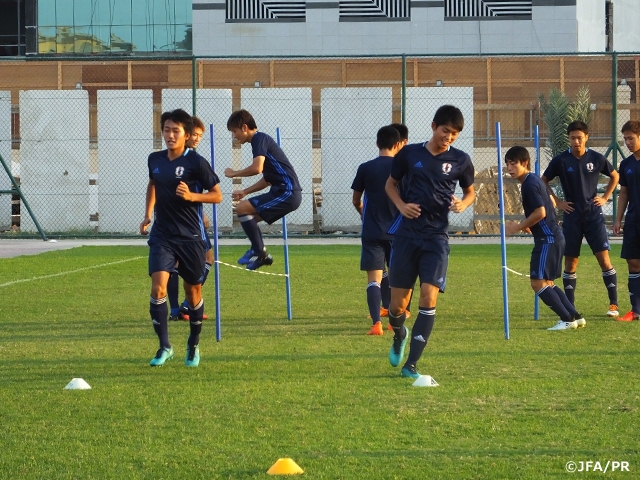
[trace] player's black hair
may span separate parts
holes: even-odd
[[[205,130],[205,127],[203,122],[198,117],[194,116],[192,116],[193,123],[193,127],[201,129],[204,133]]]
[[[521,146],[513,146],[506,152],[505,157],[505,163],[513,162],[517,162],[522,164],[529,170],[531,170],[530,165],[530,156],[528,151],[525,147]]]
[[[399,123],[392,123],[390,126],[394,127],[398,132],[400,135],[400,139],[403,140],[408,140],[408,128],[406,125]]]
[[[464,118],[462,112],[456,107],[452,105],[444,105],[439,107],[434,116],[433,120],[436,128],[440,126],[449,125],[460,133],[463,129],[464,125]]]
[[[161,129],[164,129],[164,125],[167,120],[170,120],[175,123],[182,125],[185,132],[190,135],[192,134],[194,124],[191,115],[185,111],[181,109],[177,109],[175,110],[162,113],[160,120],[161,125]]]
[[[395,145],[401,141],[401,136],[397,129],[390,125],[389,126],[385,126],[379,129],[377,133],[377,139],[376,143],[379,149],[392,149]]]
[[[622,126],[621,133],[629,132],[633,133],[637,135],[640,135],[640,121],[630,120],[629,120]]]
[[[586,135],[588,135],[588,128],[587,124],[581,121],[572,121],[567,127],[567,133],[568,135],[572,132],[575,131],[580,131],[584,133]]]
[[[249,130],[253,130],[257,129],[257,125],[252,115],[246,110],[242,109],[232,113],[227,122],[227,129],[230,130],[233,128],[241,129],[243,125],[246,124]]]

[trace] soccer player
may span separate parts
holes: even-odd
[[[608,293],[610,305],[606,315],[610,317],[618,317],[617,276],[609,257],[610,246],[602,208],[612,194],[618,182],[619,175],[608,160],[601,154],[586,147],[588,139],[588,126],[579,120],[568,124],[567,131],[571,146],[569,150],[554,157],[549,164],[542,177],[551,195],[559,208],[564,212],[562,228],[566,243],[565,250],[565,267],[563,275],[564,291],[570,302],[575,305],[576,271],[583,237],[586,239],[601,268],[603,280]],[[549,186],[549,182],[558,176],[565,196],[564,200],[560,200]],[[598,182],[601,173],[610,179],[602,196],[597,196]]]
[[[381,285],[385,268],[389,263],[392,235],[387,232],[398,214],[397,210],[386,194],[385,189],[386,180],[389,176],[393,159],[398,150],[402,147],[400,134],[397,129],[392,126],[385,126],[378,130],[376,143],[379,150],[379,157],[359,165],[351,187],[353,191],[352,202],[362,219],[361,243],[362,247],[360,263],[360,269],[367,272],[367,299],[372,325],[367,335],[383,335],[380,306],[382,299]]]
[[[207,161],[186,145],[193,128],[192,116],[179,109],[161,114],[161,128],[167,150],[151,153],[148,158],[149,180],[146,194],[145,217],[140,226],[140,234],[147,235],[155,211],[155,219],[149,237],[149,273],[152,282],[150,304],[150,313],[154,329],[159,339],[160,347],[155,356],[150,362],[150,366],[161,366],[175,355],[168,336],[167,284],[171,273],[177,265],[178,271],[184,282],[185,293],[189,304],[190,334],[188,338],[185,365],[196,368],[200,362],[199,347],[199,337],[201,332],[204,304],[201,294],[201,286],[205,270],[205,233],[202,212],[202,203],[219,203],[222,199],[218,178]]]
[[[420,278],[419,313],[412,328],[409,356],[400,373],[402,377],[419,378],[416,367],[431,333],[435,319],[437,295],[440,291],[444,291],[449,252],[448,229],[448,212],[463,212],[475,199],[474,182],[474,168],[468,154],[451,146],[464,127],[464,119],[461,111],[453,105],[444,105],[437,110],[431,125],[433,134],[430,140],[424,143],[407,145],[396,154],[385,189],[389,197],[400,213],[390,230],[393,235],[390,268],[391,299],[389,319],[394,331],[394,338],[389,354],[389,360],[392,366],[398,366],[403,358],[405,347],[409,337],[409,329],[404,325],[406,317],[405,311],[416,279]],[[464,194],[460,200],[454,196],[455,186],[459,182]],[[397,190],[400,182],[404,182],[402,191]]]
[[[251,114],[245,110],[239,110],[232,113],[227,122],[227,128],[240,144],[251,143],[253,158],[252,165],[240,170],[225,169],[224,173],[227,178],[242,177],[249,177],[262,174],[262,178],[252,186],[236,191],[231,195],[234,201],[242,200],[235,208],[242,227],[251,243],[251,247],[237,262],[250,270],[255,270],[264,265],[272,265],[273,259],[265,247],[258,222],[262,220],[271,224],[298,208],[301,203],[301,187],[293,167],[282,150],[269,135],[258,131],[256,123]],[[246,199],[247,195],[264,189],[270,186],[270,190],[266,193]]]
[[[618,208],[613,231],[617,236],[623,231],[623,240],[621,257],[627,260],[628,268],[628,287],[631,305],[631,310],[623,316],[616,319],[620,321],[629,322],[640,319],[640,185],[640,121],[627,121],[622,128],[625,145],[632,154],[623,160],[619,166],[620,184],[620,190],[618,198]],[[626,213],[624,224],[624,230],[622,226],[622,219],[626,209]]]
[[[177,265],[170,277],[167,288],[170,307],[170,311],[169,320],[180,320],[189,321],[188,308],[188,302],[186,297],[181,304],[178,303],[179,293],[179,278]],[[194,151],[201,141],[205,130],[204,123],[197,116],[192,116],[193,124],[193,128],[191,136],[187,140],[186,145]],[[203,286],[206,281],[214,260],[212,246],[207,234],[205,241],[207,247],[205,265],[205,272],[202,284]],[[205,232],[210,226],[210,222],[207,216],[203,213]],[[203,313],[203,319],[208,319],[207,315]]]
[[[531,174],[530,157],[527,149],[521,146],[515,146],[506,151],[505,162],[509,175],[521,182],[521,197],[526,219],[521,222],[510,222],[505,225],[506,235],[510,236],[520,231],[530,231],[534,237],[534,247],[532,251],[530,265],[530,278],[531,286],[537,296],[561,318],[550,330],[565,330],[586,327],[586,321],[575,309],[562,290],[553,281],[560,276],[565,243],[563,234],[557,223],[553,204],[544,182],[534,174]]]

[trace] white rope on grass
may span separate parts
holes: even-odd
[[[501,267],[505,269],[508,271],[520,276],[529,277],[531,276],[526,274],[520,273],[505,266]]]
[[[245,271],[249,273],[257,273],[259,274],[275,276],[287,277],[290,275],[284,274],[274,273],[261,271],[257,270],[249,270],[243,267],[241,267],[216,260],[215,263],[238,269]]]
[[[108,266],[120,264],[144,258],[147,258],[144,256],[138,256],[122,260],[82,268],[58,273],[24,279],[17,280],[0,284],[0,287],[4,287],[22,283],[46,279],[61,276],[80,272],[88,270],[100,268]]]

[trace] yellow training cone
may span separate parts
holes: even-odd
[[[295,461],[290,458],[282,458],[277,460],[275,464],[267,471],[267,474],[274,475],[288,475],[301,474],[305,472],[297,465]]]

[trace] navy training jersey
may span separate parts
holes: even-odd
[[[399,213],[393,203],[388,197],[385,190],[386,182],[390,174],[393,161],[393,157],[387,156],[380,156],[375,159],[363,163],[359,166],[351,187],[353,191],[364,192],[362,216],[362,237],[384,240],[391,240],[393,236],[387,232]]]
[[[640,219],[640,161],[636,159],[634,155],[632,154],[620,163],[619,170],[619,184],[627,188],[627,195],[628,201],[627,212],[625,218],[625,223],[630,222],[638,222]]]
[[[411,144],[402,148],[394,158],[392,166],[391,175],[395,180],[403,182],[401,196],[404,203],[414,203],[420,205],[421,213],[417,219],[409,219],[399,215],[388,233],[396,235],[415,238],[420,238],[432,233],[447,234],[449,208],[451,204],[457,181],[463,189],[473,186],[474,177],[474,168],[469,155],[458,149],[451,147],[446,151],[435,156],[428,151],[425,143]]]
[[[601,207],[594,205],[593,200],[597,193],[599,178],[600,174],[610,177],[614,169],[611,163],[601,154],[588,148],[584,155],[579,159],[574,156],[570,150],[563,152],[552,159],[544,173],[544,177],[550,181],[556,177],[559,177],[566,201],[573,202],[574,212],[564,214],[565,221],[592,215],[600,215],[602,211]]]
[[[546,216],[537,223],[530,227],[531,231],[536,243],[555,243],[555,236],[562,233],[556,219],[555,210],[545,183],[535,174],[529,173],[525,178],[521,186],[521,194],[524,211],[526,217],[530,216],[535,210],[541,207],[545,208]]]
[[[155,191],[155,217],[150,234],[168,238],[192,240],[202,240],[206,238],[206,234],[204,226],[202,203],[186,201],[176,195],[177,184],[181,181],[187,184],[191,192],[201,193],[212,190],[219,182],[219,178],[213,171],[209,163],[201,156],[191,149],[186,149],[182,156],[170,161],[165,150],[151,153],[148,158],[149,178],[154,181]]]
[[[273,138],[266,134],[258,131],[253,136],[251,142],[252,152],[253,158],[260,156],[265,156],[265,161],[263,165],[263,174],[265,181],[269,183],[272,187],[289,191],[302,190],[298,178],[290,162],[280,147]]]

